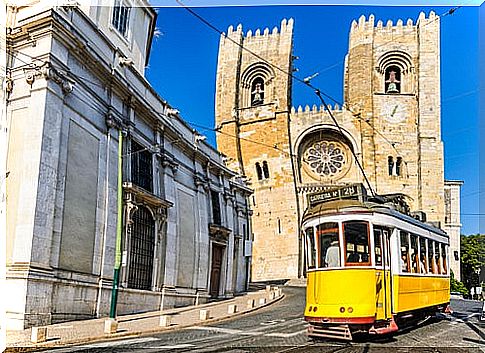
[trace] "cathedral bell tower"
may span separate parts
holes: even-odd
[[[252,271],[253,279],[288,278],[298,276],[299,249],[298,234],[297,199],[293,175],[291,143],[289,132],[289,124],[291,100],[292,46],[293,40],[293,19],[283,19],[279,28],[243,32],[242,26],[238,25],[235,31],[231,25],[226,35],[221,36],[218,56],[215,115],[218,132],[217,137],[218,149],[228,156],[228,166],[247,176],[251,187],[255,192],[252,198],[253,220],[253,228],[257,230],[254,235],[253,258],[259,259],[253,262]]]

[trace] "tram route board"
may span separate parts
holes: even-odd
[[[366,190],[362,184],[355,184],[351,185],[330,189],[307,195],[307,198],[309,207],[312,207],[320,203],[337,200],[344,199],[355,199],[362,200],[366,195]]]

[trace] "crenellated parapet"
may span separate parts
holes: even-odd
[[[309,105],[294,107],[291,108],[291,113],[293,117],[297,118],[301,118],[313,115],[320,115],[323,113],[328,114],[328,112],[324,105],[318,106],[314,104],[311,108]],[[344,106],[340,107],[337,103],[333,106],[331,105],[327,105],[328,109],[334,114],[338,114],[342,112],[348,110]]]
[[[405,20],[398,19],[395,24],[392,20],[387,20],[386,22],[379,20],[375,23],[375,17],[371,14],[367,19],[363,14],[358,21],[354,20],[351,24],[349,43],[349,49],[358,45],[374,43],[381,38],[384,40],[397,40],[408,35],[415,35],[418,30],[425,25],[427,26],[433,24],[439,27],[439,16],[436,15],[434,11],[430,11],[428,18],[424,12],[421,12],[416,22],[409,18]]]
[[[274,40],[284,38],[291,40],[293,29],[294,20],[292,18],[282,20],[279,28],[275,26],[271,31],[268,27],[262,29],[258,28],[255,30],[248,30],[245,34],[241,24],[238,25],[235,30],[232,25],[228,27],[227,33],[221,33],[220,47],[224,47],[229,42],[234,44],[233,40],[242,43],[243,41],[245,46],[257,45],[262,47],[267,46],[273,47],[279,44],[279,40]]]

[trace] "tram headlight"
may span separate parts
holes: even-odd
[[[352,307],[348,307],[347,311],[349,312],[347,313],[352,313],[353,312],[353,308]]]
[[[316,305],[313,309],[313,312],[316,312],[318,308]]]
[[[340,312],[343,313],[345,312],[345,308],[344,307],[340,307]]]

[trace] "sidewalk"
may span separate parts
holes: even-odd
[[[89,343],[145,334],[156,333],[180,329],[196,325],[202,325],[216,322],[248,313],[271,304],[284,296],[280,287],[273,287],[249,293],[226,300],[218,301],[200,305],[170,309],[159,311],[120,316],[117,317],[118,327],[116,333],[105,333],[105,324],[106,318],[67,322],[45,326],[47,329],[45,342],[41,339],[37,344],[31,341],[33,329],[26,329],[22,331],[7,331],[7,352],[20,352],[39,350],[47,348],[61,347],[76,344]],[[207,320],[202,320],[201,310],[208,310],[208,316]],[[169,316],[170,326],[159,325]],[[230,313],[231,305],[236,305],[236,313]],[[161,316],[165,317],[161,321]]]

